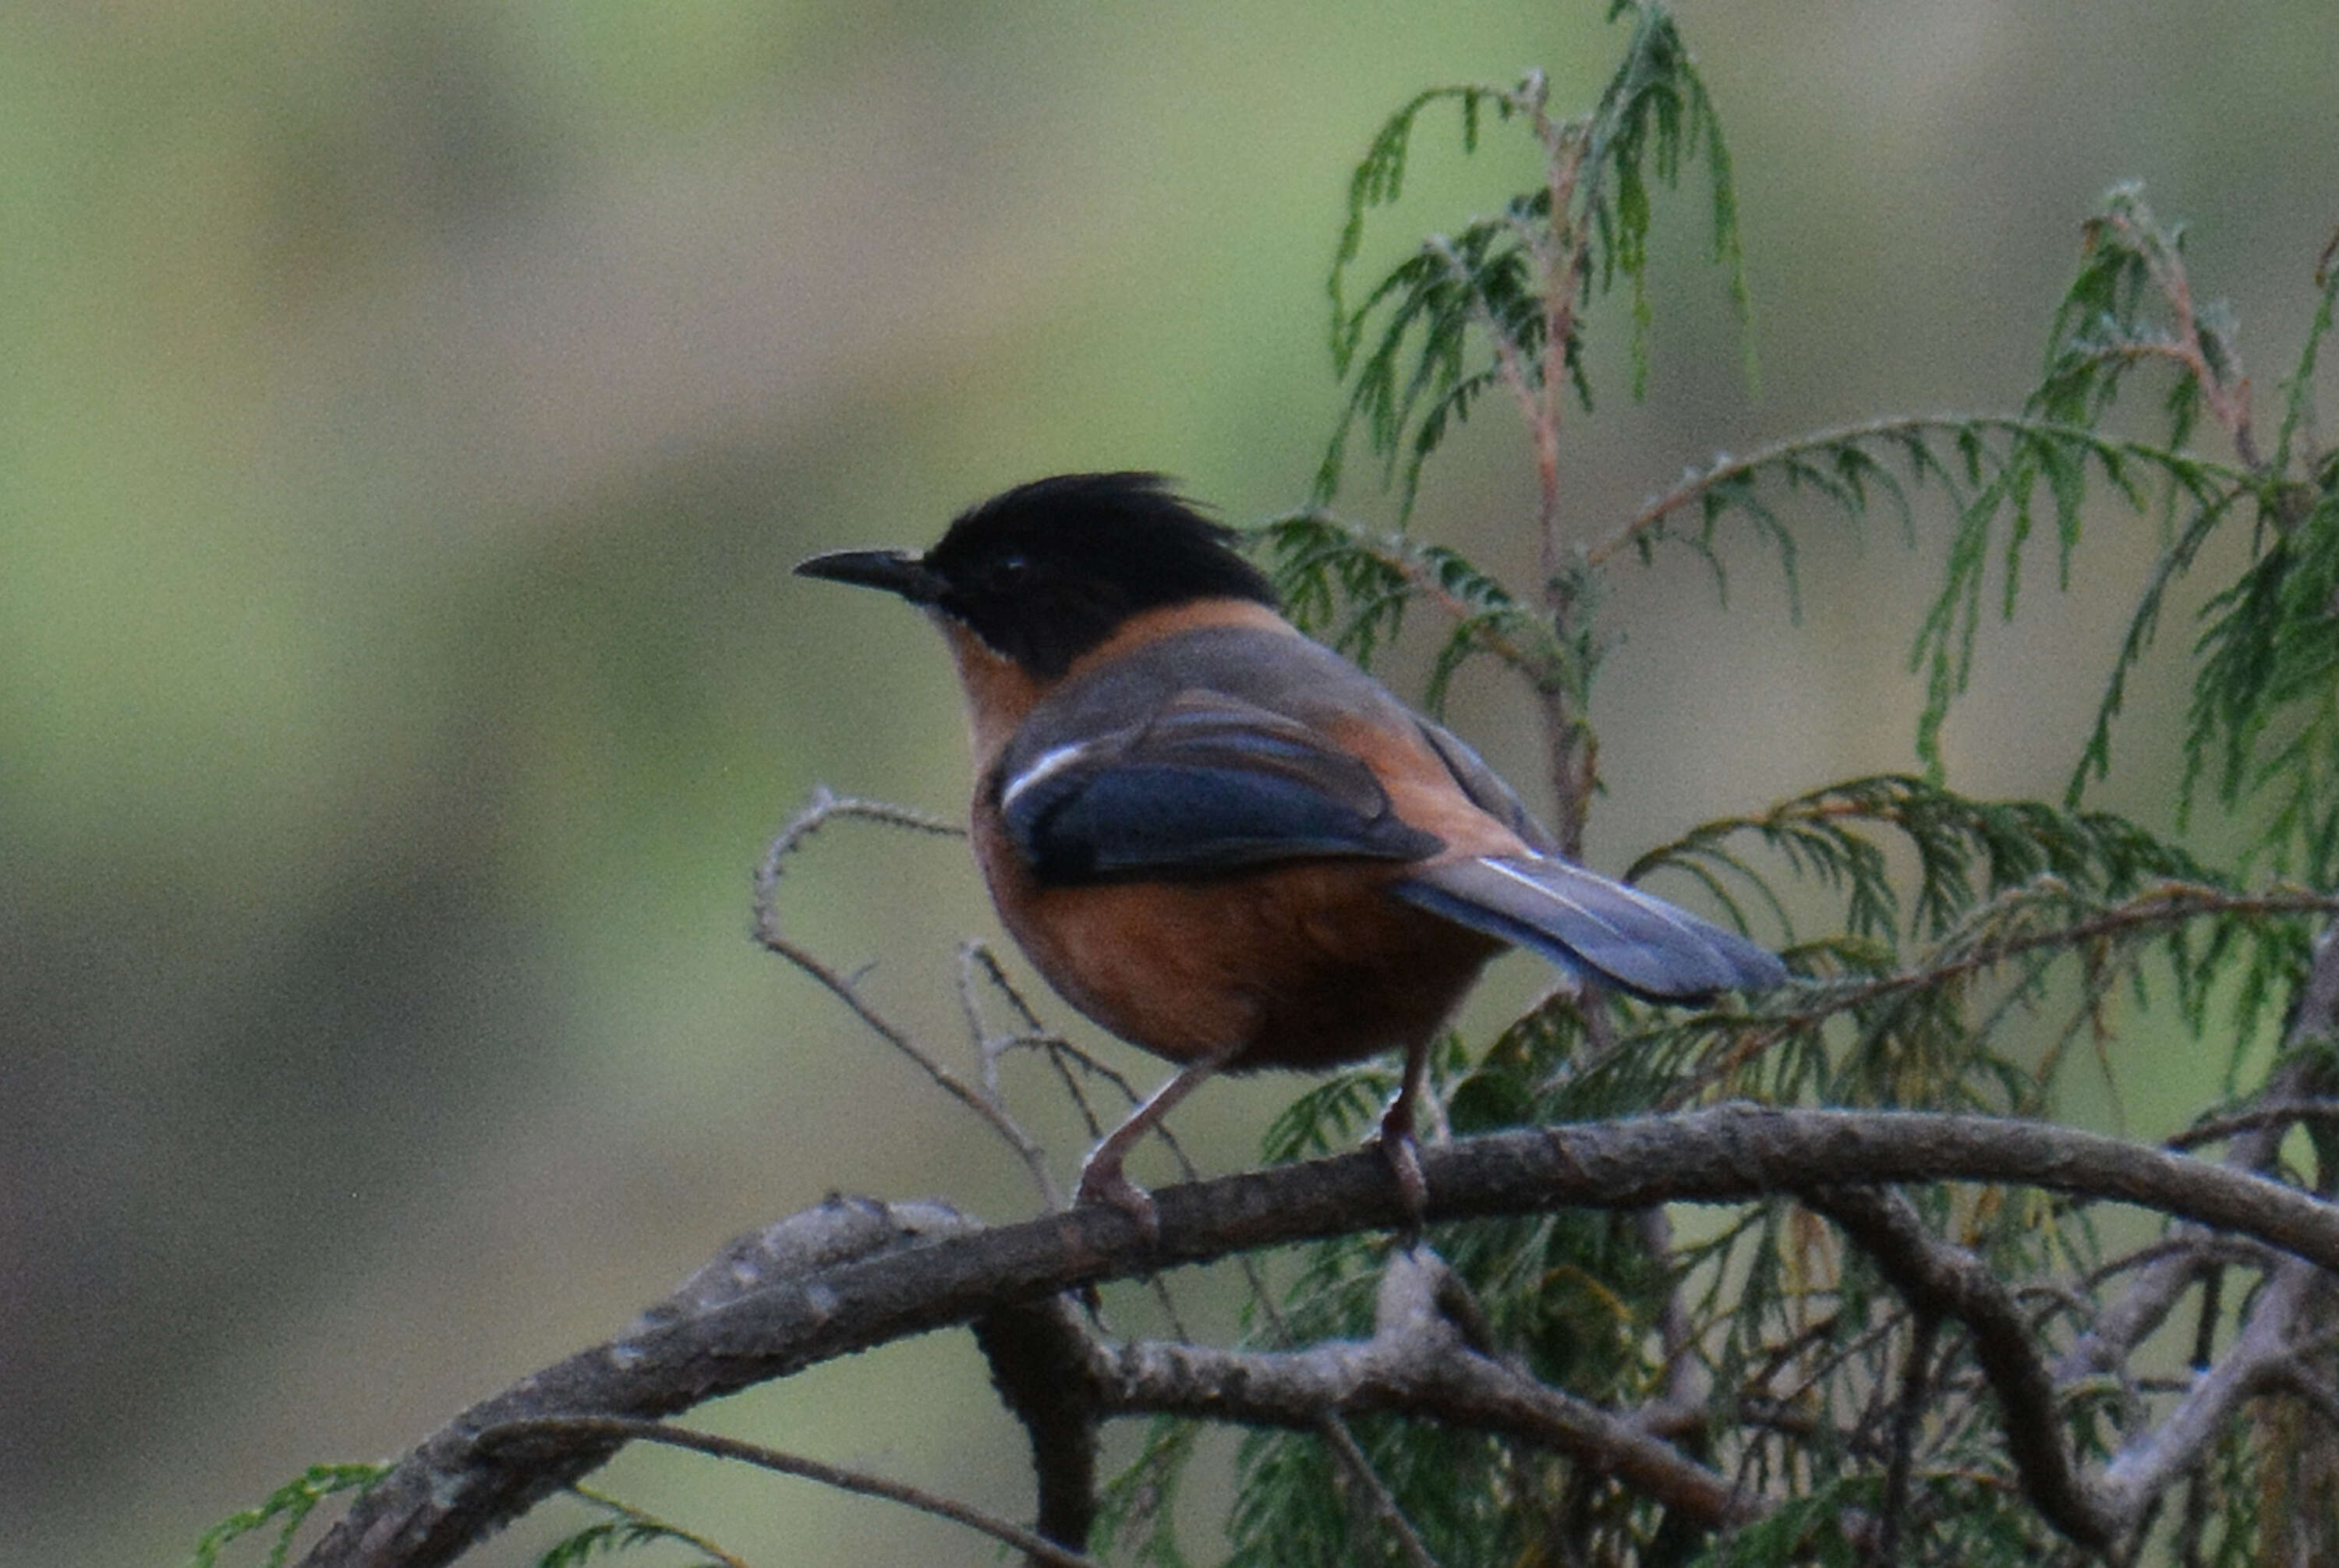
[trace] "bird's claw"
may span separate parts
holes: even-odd
[[[1411,1225],[1417,1228],[1426,1212],[1429,1196],[1421,1163],[1419,1145],[1410,1125],[1392,1125],[1390,1119],[1386,1119],[1368,1141],[1378,1149],[1391,1168]]]
[[[1127,1178],[1116,1159],[1107,1165],[1092,1159],[1082,1169],[1074,1199],[1075,1205],[1100,1204],[1120,1210],[1137,1222],[1149,1246],[1158,1243],[1161,1235],[1159,1213],[1150,1191]]]

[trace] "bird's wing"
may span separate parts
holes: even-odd
[[[1554,857],[1535,855],[1465,859],[1440,863],[1390,886],[1393,894],[1464,925],[1536,951],[1571,971],[1584,971],[1646,1000],[1686,1000],[1729,990],[1762,990],[1783,982],[1787,973],[1777,957],[1750,941],[1650,895]]]
[[[1540,852],[1554,852],[1558,844],[1553,833],[1537,820],[1516,792],[1484,761],[1475,749],[1443,726],[1416,715],[1416,726],[1461,790],[1475,805],[1507,827],[1531,848]]]
[[[1383,788],[1365,764],[1294,718],[1220,692],[1188,689],[1170,698],[1136,725],[1004,757],[997,799],[1001,816],[1022,859],[1043,882],[1081,882],[1130,874],[1197,875],[1285,860],[1329,856],[1407,861],[1423,859],[1444,847],[1438,837],[1396,819]]]

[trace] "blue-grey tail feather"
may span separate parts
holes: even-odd
[[[1514,856],[1456,861],[1436,865],[1391,887],[1396,895],[1443,917],[1543,954],[1572,971],[1584,971],[1647,1001],[1686,1001],[1732,990],[1759,991],[1782,983],[1787,971],[1775,955],[1748,940],[1644,892],[1554,857]]]

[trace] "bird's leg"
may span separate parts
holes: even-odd
[[[1104,1202],[1133,1216],[1151,1239],[1159,1237],[1159,1219],[1150,1193],[1126,1178],[1121,1169],[1127,1154],[1145,1135],[1155,1129],[1165,1115],[1227,1062],[1236,1051],[1230,1047],[1189,1063],[1141,1104],[1091,1152],[1082,1167],[1074,1202],[1079,1203]]]
[[[1416,1131],[1416,1109],[1426,1079],[1428,1042],[1423,1040],[1407,1047],[1400,1089],[1385,1109],[1374,1140],[1391,1166],[1407,1211],[1416,1225],[1427,1210],[1427,1192]]]

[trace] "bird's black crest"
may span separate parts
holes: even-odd
[[[1140,471],[1061,475],[1017,487],[963,513],[923,560],[945,587],[933,602],[966,625],[991,647],[1044,677],[1054,677],[1139,611],[1209,597],[1237,597],[1275,607],[1278,599],[1264,575],[1232,549],[1237,536],[1176,495],[1163,476]]]

